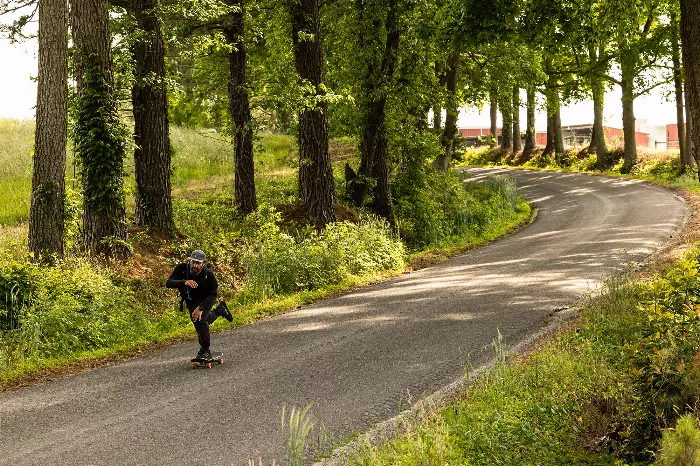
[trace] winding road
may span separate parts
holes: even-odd
[[[0,465],[248,465],[248,460],[261,458],[266,466],[283,455],[280,415],[282,406],[311,407],[312,417],[337,439],[366,430],[405,409],[413,402],[462,377],[468,361],[477,368],[494,357],[490,344],[499,330],[510,347],[541,329],[552,313],[569,305],[601,283],[605,278],[641,260],[670,237],[683,220],[686,208],[681,198],[669,191],[638,182],[585,175],[491,169],[468,169],[474,179],[498,172],[515,178],[522,194],[541,209],[535,222],[519,233],[432,267],[318,303],[285,315],[213,336],[214,348],[225,352],[226,364],[207,370],[192,370],[188,360],[196,351],[196,343],[181,344],[140,357],[34,387],[0,394]]]

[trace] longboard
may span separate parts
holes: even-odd
[[[204,358],[200,358],[194,357],[196,358],[191,359],[192,364],[192,368],[195,369],[198,367],[202,367],[211,368],[213,362],[218,362],[218,364],[224,364],[223,356],[223,352],[211,352],[212,357],[210,359]]]

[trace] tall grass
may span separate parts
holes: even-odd
[[[16,225],[28,220],[31,189],[33,143],[34,137],[34,122],[30,120],[0,119],[0,190],[3,194],[0,204],[0,225]]]

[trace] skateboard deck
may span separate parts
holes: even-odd
[[[202,367],[211,368],[213,362],[218,362],[218,364],[224,364],[223,356],[223,352],[211,352],[211,359],[204,358],[200,358],[194,357],[196,358],[191,359],[192,364],[192,368],[195,369],[198,367]]]

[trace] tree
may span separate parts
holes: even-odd
[[[335,201],[335,187],[328,147],[327,103],[324,98],[324,66],[320,22],[320,9],[319,0],[287,0],[287,5],[291,18],[293,47],[295,60],[295,65],[300,81],[300,85],[305,89],[306,105],[300,110],[298,135],[299,147],[299,195],[301,203],[307,210],[318,228],[336,220],[333,205]]]
[[[449,56],[447,64],[446,80],[445,84],[448,92],[448,97],[446,109],[446,117],[442,139],[443,153],[435,160],[434,165],[439,171],[446,172],[449,170],[449,166],[454,148],[454,141],[457,131],[458,105],[458,95],[457,82],[460,59],[460,54],[454,50]]]
[[[683,171],[687,168],[692,168],[694,164],[692,157],[686,147],[684,108],[683,83],[680,46],[680,27],[677,15],[675,9],[672,9],[670,18],[671,22],[672,36],[671,40],[672,52],[673,76],[676,106],[676,110],[679,146],[680,160]]]
[[[67,48],[68,12],[66,0],[39,0],[39,60],[37,94],[35,145],[29,230],[29,249],[37,257],[49,254],[63,255],[65,177],[67,131],[68,71]]]
[[[522,148],[522,143],[520,127],[520,88],[517,83],[513,88],[512,102],[513,104],[513,153],[519,152]]]
[[[167,88],[165,80],[165,49],[160,21],[156,14],[159,0],[132,0],[126,3],[128,11],[135,16],[137,29],[132,49],[134,64],[134,78],[132,90],[132,98],[134,121],[134,141],[136,146],[134,153],[136,192],[136,222],[139,226],[163,233],[172,233],[175,228],[173,217],[170,174],[171,170],[171,155],[167,101]]]
[[[76,53],[74,58],[76,71],[77,99],[75,112],[74,143],[76,158],[80,166],[83,195],[83,233],[84,245],[89,252],[111,256],[122,256],[128,253],[125,203],[123,191],[123,162],[125,155],[125,130],[119,121],[114,93],[114,83],[112,69],[108,0],[73,0],[71,12],[71,28]]]
[[[229,81],[228,85],[229,105],[229,111],[234,139],[234,191],[236,207],[244,214],[252,213],[257,207],[255,187],[253,147],[253,125],[250,108],[247,85],[247,51],[245,38],[244,9],[244,0],[231,0],[230,3],[234,10],[229,15],[229,19],[224,26],[224,34],[231,49],[229,53]]]
[[[700,131],[698,127],[700,120],[700,9],[697,0],[680,0],[681,14],[680,22],[683,62],[685,66],[686,80],[685,89],[688,97],[689,129],[691,145],[686,149],[690,150],[696,165],[700,167]]]

